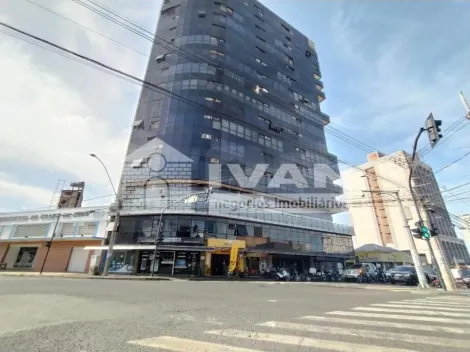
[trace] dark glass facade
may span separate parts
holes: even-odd
[[[233,176],[227,164],[238,164],[247,176],[254,174],[258,164],[267,164],[258,183],[250,190],[265,194],[276,193],[290,194],[303,193],[339,194],[343,190],[332,183],[336,177],[330,175],[324,188],[313,188],[314,164],[328,165],[338,175],[337,157],[327,152],[324,129],[330,118],[320,110],[320,102],[325,99],[317,55],[313,42],[257,1],[164,0],[155,39],[144,80],[165,90],[161,91],[148,85],[142,89],[130,139],[120,187],[123,204],[123,216],[119,242],[124,243],[145,242],[156,237],[155,215],[178,198],[207,187],[212,181],[222,181],[218,194],[242,193],[246,191]],[[330,214],[310,214],[311,219],[296,219],[280,213],[251,214],[233,209],[214,213],[208,205],[180,207],[179,214],[164,216],[164,235],[168,237],[193,237],[195,224],[207,236],[226,238],[233,236],[256,236],[278,241],[307,245],[310,251],[323,252],[323,235],[338,234],[338,240],[348,253],[352,250],[352,228],[332,224]],[[283,184],[274,189],[268,186],[279,167],[285,164],[295,165],[307,184],[300,188],[293,184]],[[211,165],[221,165],[221,179],[214,180],[209,171]],[[178,213],[178,207],[173,207],[173,213]]]

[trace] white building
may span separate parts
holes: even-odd
[[[371,243],[403,250],[410,250],[409,234],[404,225],[403,217],[395,197],[391,192],[398,191],[404,205],[405,215],[409,225],[413,228],[418,220],[417,212],[411,197],[408,185],[409,169],[407,160],[408,156],[403,150],[386,156],[377,152],[368,155],[368,162],[344,172],[343,177],[345,192],[349,204],[349,211],[355,231],[355,247]],[[420,211],[426,222],[430,221],[438,230],[443,252],[448,263],[463,262],[470,264],[470,257],[463,241],[457,237],[454,228],[431,167],[419,160],[417,155],[415,162],[415,170],[412,181],[414,190],[421,205]],[[425,240],[414,239],[422,261],[430,262],[430,257]],[[435,213],[427,212],[424,208],[424,204],[431,205]]]
[[[30,212],[0,213],[0,263],[8,270],[31,271],[40,271],[42,267],[44,271],[55,272],[87,272],[93,251],[85,250],[86,246],[100,246],[107,235],[108,215],[107,207],[90,207],[88,208],[67,208]]]
[[[464,240],[467,247],[468,251],[470,251],[470,214],[465,214],[459,217],[462,219],[465,226],[464,233]]]

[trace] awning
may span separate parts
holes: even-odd
[[[322,252],[308,252],[292,251],[275,249],[267,248],[247,248],[245,249],[240,249],[241,252],[248,253],[274,254],[282,255],[305,256],[314,257],[337,258],[342,259],[346,258],[351,257],[351,255],[329,254]]]
[[[182,251],[205,252],[214,252],[216,247],[194,246],[168,246],[162,245],[157,247],[157,251]],[[141,245],[137,244],[135,245],[114,245],[113,250],[116,251],[141,250],[154,250],[156,246],[152,245]],[[86,246],[83,250],[108,250],[110,246]]]

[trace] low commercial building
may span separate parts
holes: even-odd
[[[409,265],[413,264],[413,260],[409,251],[400,251],[393,248],[389,247],[380,246],[375,244],[367,244],[355,249],[355,262],[362,262],[373,263],[378,267],[382,267],[388,270],[397,266],[404,265]]]
[[[88,272],[91,256],[96,253],[83,249],[87,246],[102,245],[107,233],[107,207],[90,207],[88,208],[67,208],[30,212],[0,213],[0,265],[3,270],[32,271],[59,272],[74,272],[83,273]]]

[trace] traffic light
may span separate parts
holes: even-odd
[[[425,226],[424,226],[421,228],[422,234],[423,239],[430,239],[431,235],[429,229]]]
[[[415,223],[416,228],[411,229],[413,236],[414,237],[418,239],[430,239],[431,236],[435,236],[432,233],[433,230],[430,231],[425,225],[423,222],[419,221]]]
[[[431,223],[430,233],[431,237],[437,236],[439,235],[438,230],[435,226],[435,225]]]
[[[425,124],[428,134],[431,146],[433,148],[442,137],[441,133],[440,135],[442,122],[441,120],[435,120],[432,113],[431,113],[427,119]]]

